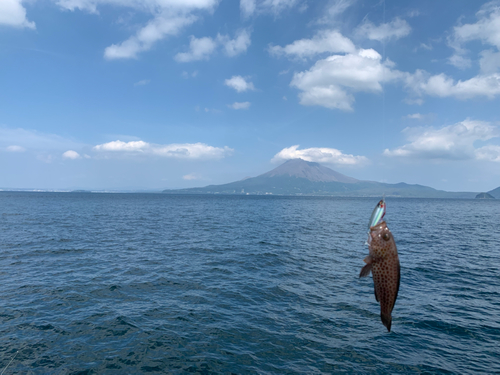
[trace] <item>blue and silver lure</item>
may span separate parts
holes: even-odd
[[[377,205],[373,211],[370,218],[368,228],[368,239],[365,244],[369,246],[371,242],[372,238],[370,234],[371,231],[370,228],[379,224],[383,221],[383,218],[386,212],[386,208],[385,197],[383,199],[379,201]]]
[[[370,230],[370,228],[377,225],[381,222],[382,222],[384,216],[386,212],[386,207],[385,198],[379,201],[379,202],[373,211],[370,218],[368,229]]]

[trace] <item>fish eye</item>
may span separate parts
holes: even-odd
[[[385,241],[388,241],[390,238],[390,234],[386,232],[386,233],[383,234],[382,237]]]

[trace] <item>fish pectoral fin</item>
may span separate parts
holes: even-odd
[[[367,264],[366,264],[361,270],[359,277],[367,277],[370,273],[372,269],[372,265],[371,262]]]
[[[368,264],[371,264],[373,261],[373,257],[371,255],[367,255],[369,256],[365,257],[363,261]]]
[[[378,299],[376,288],[374,288],[374,293],[376,301],[379,302],[379,297]]]

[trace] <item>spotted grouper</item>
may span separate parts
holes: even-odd
[[[375,299],[380,303],[382,322],[390,333],[392,318],[391,313],[394,307],[397,297],[400,283],[400,265],[396,245],[392,234],[388,228],[386,222],[381,220],[385,213],[385,202],[381,200],[375,209],[371,219],[368,240],[369,254],[364,260],[366,264],[362,269],[360,273],[360,277],[366,277],[372,272],[374,284]],[[374,215],[376,210],[380,211],[378,215]]]

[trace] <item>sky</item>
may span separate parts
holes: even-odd
[[[294,157],[317,162],[357,179],[394,183],[420,184],[450,191],[488,191],[500,185],[500,1],[438,0],[399,1],[311,0],[0,0],[0,189],[35,189],[154,190],[223,184],[262,174]]]

